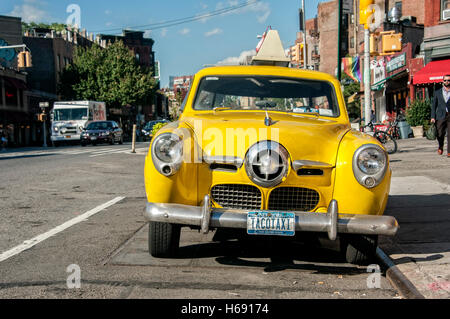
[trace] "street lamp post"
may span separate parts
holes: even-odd
[[[46,148],[48,147],[47,143],[46,130],[46,119],[44,116],[43,123],[43,147]],[[49,103],[47,102],[40,102],[39,105],[42,110],[42,111],[45,115],[45,110],[49,107]]]

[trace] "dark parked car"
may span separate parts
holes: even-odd
[[[112,145],[116,142],[123,145],[123,131],[116,122],[112,121],[96,121],[88,124],[88,125],[84,130],[81,135],[81,145],[85,146],[88,144],[96,145],[102,143],[109,143]]]
[[[154,125],[161,123],[170,123],[170,121],[163,119],[165,120],[154,120],[146,123],[146,124],[142,130],[142,136],[145,142],[152,139],[152,133]]]

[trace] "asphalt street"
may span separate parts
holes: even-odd
[[[399,295],[382,273],[378,276],[377,269],[351,265],[342,261],[335,244],[325,241],[313,241],[307,235],[301,242],[268,244],[260,241],[230,241],[226,243],[212,242],[213,233],[206,237],[189,229],[183,229],[180,258],[167,260],[151,258],[147,249],[147,225],[142,215],[146,203],[143,172],[148,143],[138,144],[136,154],[130,153],[130,146],[67,147],[47,150],[29,149],[0,154],[0,169],[2,176],[0,218],[0,261],[0,294],[0,298],[135,298],[168,299],[176,298],[219,299],[265,298],[272,299],[296,299],[311,298],[334,299],[343,298],[372,299],[399,299]],[[80,289],[69,285],[77,268],[80,275]],[[81,219],[69,227],[62,226],[77,219]],[[86,219],[86,213],[92,214]]]

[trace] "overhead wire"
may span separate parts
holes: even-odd
[[[241,9],[245,7],[253,5],[261,1],[262,0],[250,0],[243,3],[220,9],[203,14],[182,18],[161,22],[143,25],[128,27],[120,28],[114,28],[105,30],[93,31],[94,33],[111,32],[118,30],[129,29],[138,29],[155,30],[174,26],[182,24],[196,21],[215,16],[220,15]]]

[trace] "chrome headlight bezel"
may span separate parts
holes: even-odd
[[[151,154],[154,165],[158,172],[163,175],[167,177],[171,176],[177,173],[181,167],[183,156],[183,141],[178,135],[171,133],[164,133],[157,136],[153,141],[151,147]],[[166,158],[160,154],[161,150],[157,148],[163,146],[161,143],[174,143],[170,146],[174,149],[175,155],[173,158]]]
[[[271,141],[262,141],[252,146],[249,150],[245,158],[245,169],[248,176],[252,182],[262,187],[268,188],[277,186],[277,185],[281,184],[288,174],[290,165],[289,162],[290,157],[288,151],[279,143]],[[278,155],[280,160],[278,162],[278,171],[270,177],[268,173],[265,178],[261,175],[265,175],[261,172],[255,172],[255,166],[262,166],[265,164],[260,162],[260,155],[266,152],[269,153],[264,154],[269,161],[273,159],[272,153]]]
[[[359,183],[366,188],[372,189],[378,186],[383,180],[386,175],[388,167],[388,156],[386,152],[383,148],[378,145],[374,144],[367,144],[360,147],[355,153],[353,157],[353,164],[352,162],[354,176]],[[380,169],[374,168],[368,168],[365,172],[361,165],[361,156],[365,154],[370,156],[372,161],[378,161],[380,165]],[[372,151],[372,154],[368,153],[368,152]]]

